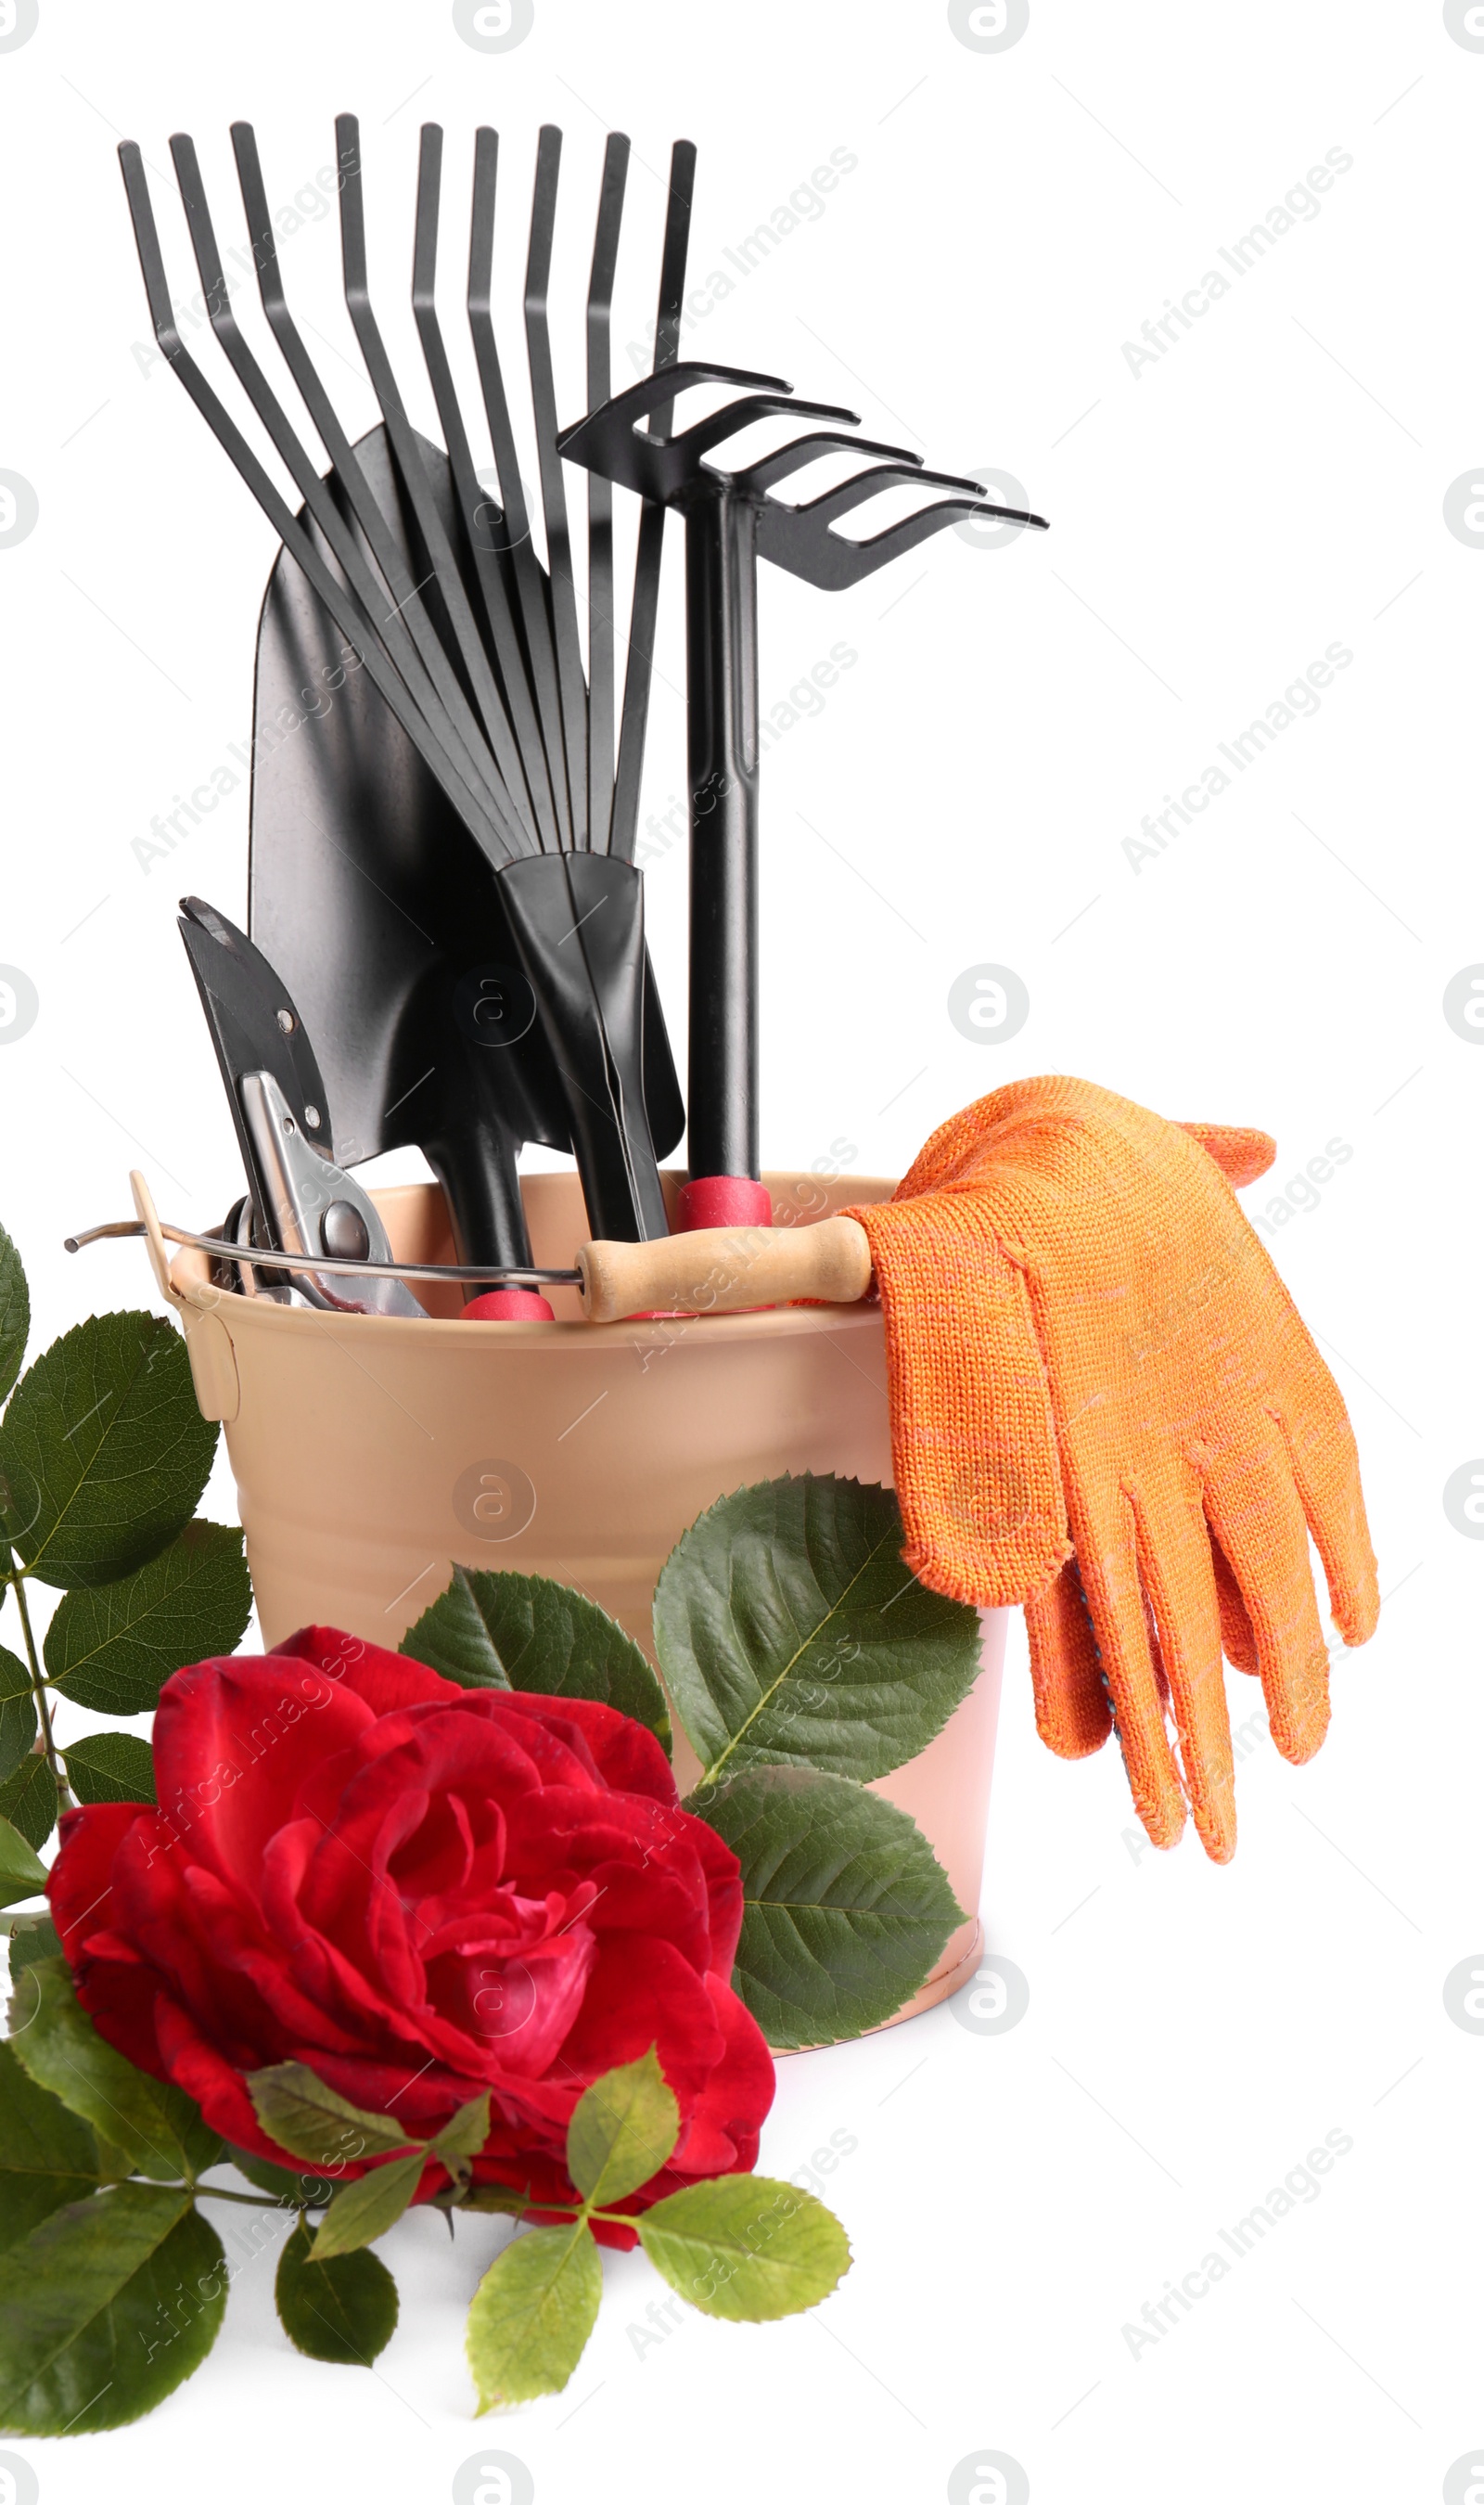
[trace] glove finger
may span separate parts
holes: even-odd
[[[1222,1664],[1221,1625],[1211,1545],[1196,1487],[1161,1486],[1143,1480],[1133,1494],[1139,1570],[1152,1611],[1180,1744],[1181,1769],[1195,1826],[1209,1857],[1221,1863],[1229,1860],[1236,1847],[1236,1823],[1231,1745]]]
[[[1076,1557],[1065,1564],[1050,1588],[1024,1605],[1038,1735],[1058,1757],[1077,1758],[1095,1752],[1105,1742],[1114,1723]]]
[[[1231,1568],[1213,1533],[1209,1540],[1220,1621],[1223,1652],[1234,1668],[1251,1675],[1259,1672],[1258,1648],[1251,1620]]]
[[[1303,1383],[1303,1402],[1298,1412],[1279,1417],[1302,1508],[1325,1570],[1331,1614],[1347,1645],[1362,1644],[1374,1633],[1379,1611],[1377,1570],[1366,1518],[1356,1444],[1348,1414],[1334,1380],[1316,1351],[1306,1363],[1295,1366],[1291,1377]]]
[[[1079,1501],[1072,1507],[1074,1543],[1114,1720],[1137,1814],[1152,1841],[1162,1848],[1174,1846],[1184,1828],[1186,1811],[1185,1797],[1169,1743],[1139,1577],[1133,1510],[1122,1491],[1115,1489],[1094,1507]]]
[[[1168,1724],[1172,1709],[1172,1693],[1153,1606],[1146,1589],[1144,1596],[1145,1605],[1146,1628],[1156,1685],[1162,1711]]]
[[[1269,1135],[1258,1130],[1191,1122],[1177,1125],[1206,1149],[1235,1188],[1250,1184],[1268,1171],[1276,1157],[1276,1143]]]
[[[1210,1471],[1205,1484],[1205,1510],[1235,1575],[1254,1632],[1260,1673],[1275,1746],[1291,1763],[1305,1763],[1321,1746],[1329,1718],[1328,1656],[1316,1605],[1303,1508],[1277,1441],[1266,1452],[1249,1459],[1225,1459]]]

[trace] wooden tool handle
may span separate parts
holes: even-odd
[[[747,1310],[805,1298],[846,1303],[863,1298],[871,1285],[872,1261],[868,1238],[855,1219],[838,1217],[789,1230],[750,1227],[699,1230],[640,1243],[604,1241],[591,1243],[576,1253],[587,1320],[606,1323],[638,1314],[671,1311],[703,1314]]]

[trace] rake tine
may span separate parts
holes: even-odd
[[[974,503],[983,501],[983,491],[976,482],[952,476],[934,473],[914,462],[885,462],[859,473],[814,499],[781,510],[826,526],[890,486],[905,483],[923,488],[964,491]]]
[[[700,384],[769,383],[771,379],[732,370],[682,365],[673,369],[673,378],[652,375],[562,431],[557,443],[565,458],[654,501],[670,503],[694,480],[697,463],[705,452],[764,417],[778,415],[860,423],[856,413],[839,406],[799,400],[786,382],[728,403],[677,434],[671,432],[674,398]],[[654,406],[668,384],[665,432],[642,428],[638,420]]]
[[[288,307],[253,125],[239,122],[231,125],[231,135],[262,306],[271,331],[389,592],[395,614],[403,620],[458,740],[473,759],[490,805],[504,810],[489,762],[483,733],[424,606],[396,537],[390,529]]]
[[[832,430],[813,432],[791,441],[733,476],[740,492],[760,493],[833,450],[842,449],[920,468],[924,457],[909,449]]]
[[[612,483],[596,472],[588,475],[588,824],[591,849],[606,852],[610,835],[615,766],[613,512]],[[586,389],[589,407],[602,406],[611,394],[611,308],[630,144],[626,134],[612,132],[606,142],[586,313]]]
[[[954,495],[930,505],[868,539],[855,541],[835,532],[821,516],[827,509],[837,513],[868,500],[876,484],[851,495],[863,482],[854,479],[844,488],[810,505],[790,509],[764,498],[757,513],[757,553],[822,589],[843,589],[861,582],[888,562],[962,517],[998,518],[1030,529],[1047,529],[1046,520],[1034,513],[999,506],[980,496]],[[915,485],[961,485],[968,482],[945,480],[931,473],[908,471],[904,482]],[[890,475],[871,473],[874,481],[891,482]]]
[[[561,708],[544,577],[531,544],[531,525],[490,309],[499,141],[496,131],[484,125],[476,130],[466,306],[509,542],[508,556],[516,586],[529,673],[542,733],[542,743],[563,848],[571,847],[572,829],[563,759]]]
[[[487,856],[500,866],[524,849],[518,830],[474,801],[394,667],[360,603],[328,567],[189,353],[177,330],[142,157],[136,142],[122,142],[119,152],[155,335],[172,369],[305,577],[326,607],[450,803]]]
[[[516,788],[524,788],[513,736],[458,569],[370,303],[367,279],[363,200],[358,118],[343,114],[336,119],[337,160],[342,176],[340,219],[345,301],[386,428],[400,483],[410,503],[485,733],[508,787],[513,772]],[[535,827],[512,792],[511,804],[533,850],[538,846]]]
[[[791,393],[763,393],[726,404],[673,438],[676,449],[699,456],[763,417],[779,414],[858,424],[856,413],[838,406],[798,401]]]
[[[259,419],[293,477],[307,508],[413,698],[447,750],[452,763],[476,802],[483,803],[482,784],[476,762],[457,737],[408,634],[329,489],[299,440],[235,321],[192,139],[185,134],[173,134],[170,147],[211,327]]]
[[[456,496],[485,610],[494,653],[514,732],[516,753],[512,760],[535,814],[542,850],[559,848],[559,841],[544,753],[525,673],[524,654],[497,554],[481,538],[477,524],[478,510],[489,501],[477,477],[436,310],[435,286],[442,140],[438,125],[424,124],[421,135],[413,262],[412,307],[448,452]]]
[[[1023,527],[1044,530],[1049,527],[1044,518],[1030,512],[995,504],[977,480],[950,474],[941,474],[900,462],[885,464],[850,479],[810,503],[789,510],[809,518],[817,514],[829,520],[870,499],[880,484],[899,483],[953,492],[954,512],[964,508],[988,517],[998,517]]]
[[[547,569],[560,694],[564,750],[575,849],[590,850],[587,810],[587,690],[583,673],[564,474],[556,443],[558,430],[547,302],[562,137],[555,125],[543,124],[539,133],[524,298],[528,354],[546,540]]]
[[[638,521],[624,694],[609,847],[628,861],[634,857],[657,617],[659,582],[665,524],[664,508],[645,504]],[[657,314],[653,381],[676,367],[697,151],[693,143],[680,139],[673,147]],[[668,437],[673,399],[658,391],[649,405],[649,432],[661,441]],[[767,385],[774,378],[742,376],[737,379]]]
[[[584,418],[563,431],[563,448],[570,458],[582,460],[580,445],[586,428],[594,418],[637,426],[641,419],[649,419],[649,432],[658,441],[670,439],[670,411],[676,395],[703,384],[722,384],[741,389],[783,394],[792,400],[793,387],[786,379],[757,371],[672,359],[669,368],[659,368],[616,396],[604,408],[591,410]],[[661,346],[677,335],[677,324],[660,323],[656,334]]]
[[[687,503],[698,481],[709,475],[716,486],[738,484],[724,469],[703,474],[699,468],[705,453],[764,418],[777,415],[845,419],[857,424],[854,413],[835,406],[799,401],[787,392],[752,395],[727,405],[678,434],[658,438],[631,422],[623,400],[612,403],[565,431],[559,445],[567,459],[598,471],[646,499],[663,505]]]

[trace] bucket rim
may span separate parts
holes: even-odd
[[[430,1353],[454,1341],[471,1354],[477,1348],[571,1350],[579,1345],[611,1345],[618,1335],[642,1348],[671,1346],[700,1327],[728,1340],[765,1340],[880,1328],[881,1309],[875,1295],[851,1305],[787,1305],[718,1314],[684,1313],[596,1323],[579,1316],[550,1320],[466,1320],[462,1315],[408,1317],[321,1312],[218,1287],[209,1277],[209,1256],[194,1247],[182,1247],[159,1282],[173,1306],[215,1316],[234,1338],[242,1330],[299,1333],[327,1327],[386,1348],[391,1334],[405,1345],[408,1332]],[[822,1186],[826,1205],[793,1220],[800,1227],[816,1223],[844,1205],[888,1200],[897,1188],[894,1179],[865,1174],[838,1175],[825,1183],[807,1170],[778,1169],[763,1175],[777,1201],[799,1184]],[[370,1192],[378,1206],[413,1193],[437,1192],[436,1183],[389,1184]],[[539,1170],[521,1181],[540,1185],[549,1179]]]

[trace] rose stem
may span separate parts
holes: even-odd
[[[7,1544],[5,1549],[8,1570],[5,1577],[15,1594],[22,1625],[27,1659],[45,1756],[56,1785],[60,1804],[65,1807],[75,1806],[74,1798],[56,1750],[45,1679],[37,1654],[24,1590],[25,1569],[16,1569],[14,1555]]]
[[[266,2195],[244,2194],[196,2182],[171,2187],[190,2191],[194,2198],[221,2201],[243,2205],[259,2205],[301,2215],[311,2206],[324,2205],[289,2201]]]

